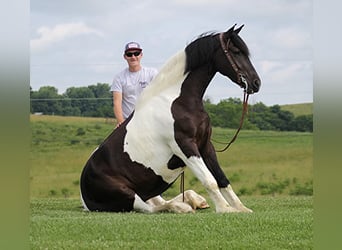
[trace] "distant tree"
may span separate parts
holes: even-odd
[[[274,130],[276,129],[272,123],[271,121],[273,121],[276,119],[275,115],[271,112],[267,106],[261,102],[260,102],[250,107],[249,111],[249,115],[248,117],[249,121],[261,130]]]
[[[32,113],[37,112],[41,112],[45,114],[52,114],[68,116],[82,116],[105,117],[113,117],[113,110],[112,95],[110,91],[110,85],[106,83],[98,83],[95,85],[90,85],[87,87],[69,87],[63,95],[59,95],[57,89],[51,86],[47,86],[41,87],[38,91],[34,91],[30,88],[31,105],[30,109]],[[313,115],[303,115],[295,117],[293,113],[282,109],[280,105],[267,106],[261,102],[249,106],[248,113],[245,118],[243,128],[248,129],[273,130],[286,131],[302,131],[313,132]],[[239,126],[242,113],[242,101],[238,98],[230,98],[222,100],[217,104],[213,104],[208,97],[203,100],[204,107],[210,118],[212,126],[232,128],[236,128]]]
[[[87,88],[91,89],[97,99],[96,106],[93,116],[102,117],[112,117],[113,115],[113,109],[112,94],[110,91],[110,85],[106,83],[97,83],[97,85],[91,85]]]
[[[240,124],[242,113],[242,105],[243,105],[241,100],[237,98],[229,98],[220,101],[217,105],[206,103],[206,109],[210,117],[213,126],[217,126],[231,128],[237,128]],[[256,129],[256,126],[251,123],[250,122],[246,116],[243,126],[246,129]]]
[[[273,120],[270,121],[277,130],[284,131],[291,131],[292,129],[291,127],[294,117],[293,113],[289,112],[290,111],[281,110],[281,108],[279,105],[275,105],[270,107],[270,111],[274,114],[274,116]]]
[[[62,100],[62,96],[58,95],[58,91],[55,87],[49,86],[42,86],[44,87],[40,87],[38,91],[30,91],[31,104],[31,108],[30,109],[32,113],[39,112],[52,115],[52,114],[59,115],[62,113],[62,104],[60,100]]]
[[[299,131],[302,132],[313,132],[313,115],[311,114],[309,115],[303,115],[297,116],[294,120],[292,124],[293,130]]]
[[[94,110],[96,105],[94,99],[95,97],[93,92],[87,87],[69,87],[64,94],[65,99],[66,98],[71,98],[70,107],[64,107],[67,108],[71,108],[73,111],[76,107],[79,109],[82,116],[92,116]]]
[[[106,83],[98,83],[95,85],[89,85],[88,87],[93,93],[96,98],[111,98],[112,96],[111,92],[110,91],[110,85]]]

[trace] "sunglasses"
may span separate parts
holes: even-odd
[[[141,53],[141,51],[138,51],[134,52],[127,52],[124,54],[128,57],[132,57],[134,55],[136,57],[140,55]]]

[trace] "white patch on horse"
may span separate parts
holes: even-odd
[[[80,188],[80,196],[83,208],[84,208],[84,211],[90,211],[88,207],[87,207],[82,195],[82,191]],[[99,146],[95,148],[91,154],[90,157],[99,149]]]
[[[145,202],[153,206],[159,206],[164,205],[168,202],[170,203],[175,202],[183,202],[183,197],[184,199],[184,203],[186,203],[192,207],[192,209],[196,210],[197,208],[202,209],[209,208],[209,205],[204,197],[196,193],[195,191],[191,190],[187,190],[172,199],[168,201],[164,200],[164,199],[159,195],[150,199]]]
[[[90,211],[86,205],[83,198],[81,189],[80,191],[80,197],[84,211]]]
[[[221,188],[220,191],[229,204],[240,212],[253,212],[252,210],[244,206],[243,204],[233,190],[230,184],[225,188]]]
[[[202,158],[201,157],[191,156],[191,157],[187,159],[183,159],[184,162],[189,168],[192,172],[200,181],[203,184],[207,191],[211,199],[212,199],[216,206],[216,212],[236,212],[237,210],[229,205],[229,203],[227,202],[222,194],[219,189],[217,183],[215,179],[206,166]]]
[[[127,133],[124,142],[124,152],[127,152],[132,161],[138,162],[148,168],[151,168],[156,174],[161,176],[165,182],[170,183],[174,182],[176,178],[180,175],[183,170],[182,168],[171,170],[165,166],[174,153],[171,146],[175,144],[173,124],[174,120],[172,116],[171,109],[172,102],[179,96],[182,84],[187,75],[184,75],[185,62],[186,58],[185,52],[180,52],[171,58],[152,82],[148,85],[139,98],[136,105],[136,111],[127,126]]]

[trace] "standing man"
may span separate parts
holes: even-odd
[[[149,84],[156,75],[158,73],[156,69],[143,67],[140,62],[143,56],[142,49],[140,45],[136,42],[131,42],[126,44],[123,56],[129,66],[115,76],[111,88],[113,94],[114,114],[117,120],[117,126],[119,126],[133,111],[135,107],[136,101],[138,97],[146,86]]]

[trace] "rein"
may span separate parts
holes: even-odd
[[[231,144],[235,141],[243,125],[245,114],[247,113],[248,109],[248,102],[249,94],[246,93],[246,91],[244,91],[244,95],[243,106],[242,113],[239,126],[235,134],[231,140],[223,149],[219,150],[215,150],[215,152],[223,152],[228,149]]]

